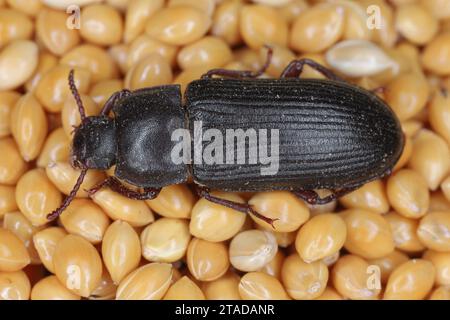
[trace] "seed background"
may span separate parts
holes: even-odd
[[[0,299],[411,299],[450,299],[450,97],[446,92],[450,87],[450,0],[341,0],[319,1],[293,0],[104,0],[0,0],[0,230]],[[215,193],[225,199],[252,204],[260,213],[279,220],[275,223],[276,231],[257,219],[197,198],[186,185],[165,187],[156,200],[134,202],[104,188],[89,199],[85,190],[112,173],[90,170],[75,200],[56,223],[47,223],[46,214],[58,206],[74,185],[78,172],[68,164],[73,127],[79,124],[79,115],[67,85],[68,70],[75,69],[76,82],[88,115],[96,115],[111,93],[124,88],[134,89],[172,83],[187,84],[212,68],[258,70],[266,58],[264,44],[271,44],[275,54],[264,77],[277,77],[289,62],[297,58],[309,58],[347,74],[358,71],[359,75],[348,80],[367,89],[383,87],[379,94],[393,109],[401,120],[406,139],[404,152],[391,177],[373,182],[329,205],[310,207],[287,192],[266,192],[254,194]],[[382,29],[368,30],[366,8],[375,4],[381,9]],[[66,8],[70,5],[81,5],[80,29],[68,29]],[[371,41],[343,50],[332,50],[336,44],[349,39]],[[375,285],[371,267],[380,267],[381,289]],[[357,55],[377,72],[355,67]],[[307,66],[302,77],[322,77]]]

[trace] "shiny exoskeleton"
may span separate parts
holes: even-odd
[[[304,59],[291,62],[279,79],[258,79],[264,70],[256,72],[215,69],[187,86],[184,106],[179,85],[171,85],[141,89],[133,92],[124,90],[113,95],[98,116],[86,117],[71,73],[69,83],[79,106],[82,122],[75,132],[72,150],[72,164],[82,170],[74,189],[61,206],[49,215],[50,220],[57,217],[68,205],[75,195],[88,169],[106,170],[115,165],[115,177],[110,177],[89,191],[91,194],[106,186],[115,191],[134,199],[154,199],[162,187],[186,182],[192,179],[200,196],[212,201],[240,211],[253,214],[269,223],[274,221],[259,214],[248,205],[233,202],[215,197],[209,193],[209,189],[236,191],[290,190],[300,198],[311,204],[324,204],[369,182],[388,175],[401,155],[404,140],[399,121],[393,112],[376,94],[345,82],[329,70],[310,60]],[[276,129],[279,134],[278,151],[278,169],[275,174],[261,175],[262,163],[174,163],[171,153],[178,141],[173,140],[173,132],[179,128],[189,130],[191,138],[196,135],[194,123],[201,123],[204,129],[213,128],[225,136],[228,129],[256,130],[265,129]],[[329,79],[298,79],[304,65],[309,65],[325,75]],[[322,199],[318,196],[314,189],[329,189],[332,193]],[[121,180],[142,189],[138,191],[125,186]],[[210,141],[199,140],[204,148]],[[265,68],[270,60],[270,52]]]

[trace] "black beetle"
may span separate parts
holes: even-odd
[[[271,50],[269,50],[268,59],[264,67],[258,72],[215,69],[188,85],[185,95],[186,102],[183,108],[180,86],[172,85],[141,89],[133,92],[125,90],[116,93],[107,101],[100,115],[87,117],[73,80],[73,70],[69,76],[69,85],[78,105],[82,120],[81,124],[75,131],[72,149],[72,165],[82,170],[80,176],[72,191],[60,207],[47,216],[53,220],[68,206],[79,188],[88,169],[107,169],[116,164],[115,177],[110,177],[88,191],[92,194],[104,186],[133,199],[154,199],[165,185],[185,183],[191,176],[200,196],[208,200],[255,216],[271,224],[274,220],[260,215],[248,205],[217,198],[209,193],[209,189],[238,191],[290,190],[297,196],[311,204],[324,204],[357,188],[370,181],[389,175],[403,151],[404,139],[399,121],[391,109],[373,93],[346,82],[324,67],[309,59],[295,60],[289,64],[279,79],[258,79],[270,62]],[[250,151],[262,146],[251,142],[254,133],[266,133],[271,129],[271,138],[277,135],[278,141],[260,135],[255,141],[265,143],[272,153],[278,152],[277,170],[268,174],[262,173],[266,165],[250,160]],[[211,149],[212,140],[239,130],[245,134],[239,145],[237,135],[231,138],[232,146],[224,146],[216,141]],[[298,79],[306,64],[325,75],[329,79]],[[188,158],[179,148],[187,142],[172,138],[178,129],[189,130]],[[198,149],[208,149],[213,160],[190,162]],[[198,132],[197,123],[201,124],[200,130],[214,130],[215,136],[208,139],[194,137]],[[187,162],[173,161],[174,150],[179,150]],[[330,189],[331,194],[321,199],[314,189]],[[138,191],[127,188],[121,180],[143,189]],[[227,153],[227,160],[220,161],[220,153]]]

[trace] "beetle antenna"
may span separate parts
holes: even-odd
[[[69,85],[70,89],[78,107],[79,113],[80,113],[81,121],[83,122],[86,118],[85,108],[84,107],[79,93],[74,80],[74,71],[72,68],[69,73],[68,82],[69,80]]]
[[[83,168],[73,188],[69,194],[60,206],[49,214],[47,215],[47,219],[49,220],[53,220],[60,216],[64,210],[68,207],[75,197],[84,179],[87,172],[88,168]]]

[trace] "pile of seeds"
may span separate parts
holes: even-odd
[[[0,299],[405,299],[450,299],[450,0],[328,0],[166,0],[0,0]],[[277,77],[289,62],[297,58],[309,58],[332,68],[349,81],[367,89],[376,89],[398,115],[406,137],[404,152],[392,175],[386,179],[372,182],[336,202],[322,206],[309,206],[288,192],[265,192],[253,194],[214,193],[225,199],[249,203],[262,214],[277,219],[274,229],[261,220],[198,198],[186,184],[165,187],[157,199],[149,201],[130,200],[105,188],[91,197],[84,191],[114,172],[89,171],[76,199],[56,222],[48,223],[46,215],[58,206],[70,191],[80,173],[68,163],[73,129],[81,120],[67,84],[68,72],[74,68],[76,83],[88,115],[95,115],[113,92],[126,88],[132,89],[174,83],[184,86],[212,68],[258,70],[266,58],[266,43],[274,49],[274,55],[265,77]],[[302,77],[321,78],[320,74],[308,67]]]

